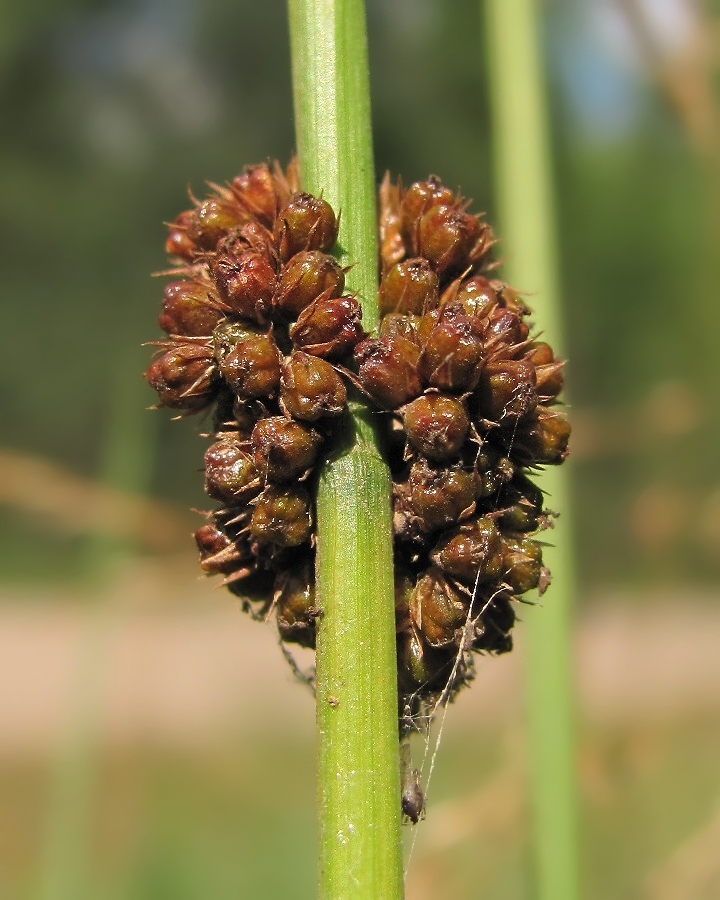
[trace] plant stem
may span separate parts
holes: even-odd
[[[546,104],[536,9],[534,0],[486,0],[487,41],[490,72],[497,199],[508,280],[531,293],[530,301],[543,334],[556,347],[563,347],[561,311],[556,262],[555,229]],[[575,591],[567,471],[550,468],[539,481],[552,508],[562,513],[551,538],[556,547],[547,547],[544,556],[554,576],[545,604],[527,614],[525,625],[527,644],[526,677],[534,823],[534,842],[538,900],[574,900],[578,895],[578,878],[574,739],[569,646],[571,601]]]
[[[322,470],[317,497],[317,602],[321,611],[317,647],[318,795],[320,826],[319,895],[323,898],[402,898],[402,849],[400,837],[400,797],[390,478],[377,446],[372,417],[364,403],[355,397],[346,425],[343,448]],[[323,196],[342,214],[337,256],[344,265],[351,265],[346,284],[362,301],[364,326],[369,330],[377,324],[377,229],[364,3],[360,0],[289,0],[294,102],[301,179],[304,189]]]

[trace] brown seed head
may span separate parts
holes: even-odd
[[[254,464],[268,482],[284,482],[294,480],[314,465],[322,441],[321,437],[312,429],[293,420],[280,416],[263,418],[257,423],[252,433],[251,442]]]
[[[407,190],[402,193],[400,205],[400,227],[403,238],[408,248],[414,248],[417,243],[417,231],[420,218],[432,207],[438,205],[454,206],[458,204],[458,200],[453,192],[441,183],[437,176],[430,176],[428,180],[413,183]],[[411,250],[417,255],[417,250]]]
[[[233,194],[243,208],[251,215],[257,218],[266,227],[272,229],[277,212],[279,200],[276,181],[268,165],[264,163],[245,167],[242,175],[234,178],[230,186]]]
[[[438,311],[436,323],[426,336],[418,364],[419,373],[425,384],[442,390],[463,392],[471,390],[477,385],[481,373],[483,360],[483,344],[480,330],[477,326],[477,320],[467,315],[462,306],[450,305]],[[421,333],[426,329],[421,324]]]
[[[242,449],[238,440],[228,437],[214,443],[205,453],[205,489],[209,496],[228,504],[245,502],[260,492],[262,486],[259,473],[251,457]]]
[[[176,344],[153,360],[145,374],[146,380],[157,393],[162,406],[178,409],[198,411],[211,403],[217,393],[217,368],[213,359],[212,352],[208,347],[195,344]]]
[[[300,351],[296,351],[283,363],[280,388],[280,401],[284,411],[295,419],[313,422],[327,416],[339,416],[347,407],[347,392],[342,380],[330,363],[322,359]]]
[[[366,340],[356,346],[354,357],[358,372],[358,380],[363,388],[381,409],[389,410],[396,409],[419,395],[423,389],[416,369],[420,352],[417,344],[398,336],[392,336]]]
[[[188,228],[194,216],[194,210],[187,210],[180,213],[172,223],[168,225],[168,234],[165,244],[165,251],[168,256],[191,263],[199,249],[188,234]]]
[[[536,407],[538,402],[535,367],[526,360],[500,360],[489,360],[484,369],[476,393],[478,415],[480,419],[495,423],[514,422],[529,415]]]
[[[200,203],[189,219],[187,230],[187,237],[202,250],[214,251],[218,243],[230,230],[246,223],[250,217],[239,205],[236,201],[218,196],[213,196]]]
[[[412,464],[409,477],[409,499],[412,510],[418,521],[421,531],[430,532],[448,527],[468,517],[473,512],[475,496],[475,476],[458,465],[445,467],[431,464],[421,457]]]
[[[250,525],[251,536],[260,547],[270,545],[280,548],[297,547],[309,541],[311,534],[310,501],[308,493],[301,486],[268,486],[255,502]]]
[[[482,517],[472,522],[454,529],[445,537],[439,541],[431,554],[432,561],[448,575],[470,587],[485,584],[496,580],[501,576],[503,569],[503,544],[499,531],[490,517]]]
[[[273,309],[282,319],[295,320],[303,310],[321,295],[331,298],[339,298],[342,294],[345,280],[343,270],[331,255],[319,251],[304,251],[294,255],[282,269],[273,299]]]
[[[426,257],[440,277],[455,274],[468,267],[470,251],[480,235],[481,228],[478,218],[452,206],[436,205],[425,212],[418,223],[417,236],[417,254]]]
[[[317,611],[315,604],[315,590],[313,566],[311,560],[304,560],[298,567],[280,572],[275,580],[275,606],[278,629],[282,640],[288,643],[294,643],[311,648],[315,647]]]
[[[378,300],[381,316],[391,313],[399,313],[420,315],[436,307],[438,302],[438,279],[427,260],[420,258],[414,258],[397,263],[385,274],[380,284]]]
[[[357,300],[348,296],[333,299],[325,292],[303,310],[297,321],[291,328],[289,333],[294,346],[310,354],[331,359],[340,359],[348,354],[364,336],[361,321],[361,307]]]
[[[468,607],[461,594],[451,587],[441,571],[432,567],[428,572],[419,579],[410,599],[410,609],[411,619],[427,644],[432,647],[445,647],[455,642],[456,630],[467,617]]]
[[[157,322],[166,333],[181,336],[209,336],[223,316],[219,304],[217,295],[211,282],[197,279],[171,282],[165,286],[162,311]]]
[[[440,393],[431,393],[419,397],[404,408],[403,417],[405,430],[409,441],[416,450],[429,459],[440,462],[452,460],[458,456],[467,436],[470,424],[466,410],[462,403],[456,399]]]
[[[297,192],[291,196],[288,202],[279,212],[274,229],[274,238],[282,261],[285,262],[298,252],[310,250],[330,251],[336,242],[339,224],[330,205],[324,200],[302,192]]]
[[[242,399],[264,399],[276,396],[279,388],[281,370],[280,366],[281,358],[279,351],[271,335],[267,334],[258,334],[239,341],[229,351],[220,364],[220,371],[231,389]]]

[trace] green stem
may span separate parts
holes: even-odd
[[[317,597],[321,611],[317,648],[318,794],[320,825],[319,893],[322,898],[402,898],[402,852],[400,836],[400,791],[390,485],[389,473],[379,453],[371,415],[359,399],[352,402],[342,451],[326,464],[320,478],[317,501]],[[289,0],[294,102],[301,180],[304,190],[323,195],[342,216],[337,255],[344,265],[351,265],[346,284],[362,301],[364,326],[369,330],[377,324],[377,228],[364,3],[360,0]]]
[[[562,323],[556,259],[555,228],[546,105],[536,9],[534,0],[486,0],[487,42],[490,72],[497,199],[508,281],[532,293],[529,299],[545,336],[556,347],[563,346]],[[542,900],[573,900],[579,895],[578,880],[574,738],[569,643],[571,602],[575,591],[567,471],[553,469],[545,472],[539,482],[548,495],[549,506],[562,514],[550,538],[555,546],[546,548],[545,559],[555,578],[544,603],[525,617],[527,653],[526,675],[537,883],[536,896]]]

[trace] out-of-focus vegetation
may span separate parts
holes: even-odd
[[[163,224],[187,205],[187,187],[202,194],[205,179],[222,182],[246,164],[268,158],[287,160],[294,146],[285,4],[136,0],[64,0],[6,6],[0,31],[3,127],[0,142],[0,256],[2,317],[0,471],[0,587],[25,603],[40,598],[96,599],[98,567],[116,549],[171,576],[175,551],[192,557],[190,506],[204,507],[199,466],[204,422],[144,411],[155,399],[141,377],[151,353],[162,282],[148,275],[165,267]],[[550,80],[561,262],[568,337],[568,397],[576,430],[571,460],[582,607],[611,592],[631,602],[703,589],[713,601],[720,567],[720,357],[715,346],[720,330],[720,127],[717,96],[720,9],[716,0],[695,4],[687,0],[547,0],[543,7]],[[80,880],[87,898],[313,897],[312,755],[305,739],[287,735],[283,747],[245,746],[241,730],[229,745],[199,753],[105,752],[87,777],[92,799],[84,808],[92,831]],[[717,727],[699,717],[659,724],[583,725],[581,747],[586,896],[696,900],[717,896],[717,871],[704,872],[708,842],[717,831]],[[473,0],[369,0],[369,19],[377,166],[410,181],[433,171],[492,215],[487,102],[479,4]],[[409,896],[529,897],[527,824],[504,743],[513,727],[493,723],[487,731],[442,749],[430,815],[415,852]],[[0,843],[11,849],[0,868],[0,893],[13,899],[38,896],[38,867],[47,856],[45,821],[54,792],[47,758],[8,756],[0,763]],[[458,829],[442,836],[432,822],[435,814]]]

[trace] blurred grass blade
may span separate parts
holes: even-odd
[[[346,424],[345,449],[323,467],[317,497],[317,597],[320,610],[317,651],[318,799],[320,825],[319,894],[326,900],[373,898],[393,900],[402,896],[402,846],[400,836],[400,791],[392,543],[389,472],[378,451],[372,418],[363,402],[355,398]],[[369,330],[377,323],[377,229],[365,12],[363,0],[289,0],[295,121],[302,188],[325,197],[342,214],[337,254],[343,265],[352,265],[345,284],[362,302],[364,327]]]
[[[553,199],[546,103],[536,7],[534,0],[485,0],[497,205],[507,281],[527,292],[538,323],[547,339],[562,352],[563,340],[556,257]],[[572,708],[570,648],[570,608],[574,590],[573,558],[567,474],[566,469],[548,469],[538,481],[548,496],[548,506],[562,514],[550,538],[555,546],[546,550],[545,559],[553,573],[553,583],[542,605],[528,612],[524,624],[527,648],[526,689],[528,712],[537,885],[536,896],[542,900],[572,900],[578,896],[578,876],[574,736]]]

